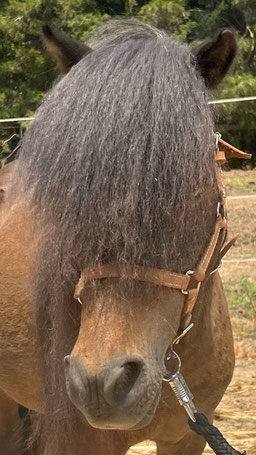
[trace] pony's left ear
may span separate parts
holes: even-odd
[[[205,81],[207,88],[211,89],[216,87],[219,84],[226,74],[235,56],[237,48],[235,37],[232,31],[226,29],[219,33],[217,37],[208,43],[203,44],[192,50],[192,52],[195,56],[198,64],[198,68]]]
[[[62,72],[66,73],[70,70],[72,66],[79,62],[83,57],[92,51],[92,49],[83,43],[69,38],[65,37],[61,34],[52,30],[52,28],[45,24],[42,28],[42,38],[45,45],[47,49],[52,55],[56,61]]]

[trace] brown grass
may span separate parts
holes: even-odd
[[[230,171],[224,172],[224,176],[226,191],[229,196],[244,195],[256,194],[256,170],[234,170]]]
[[[232,280],[240,279],[243,274],[256,282],[256,198],[248,199],[228,199],[226,203],[227,207],[229,224],[229,235],[239,232],[240,235],[236,243],[226,255],[225,260],[236,259],[255,258],[255,263],[229,263],[224,261],[221,273],[224,282],[228,282]],[[246,194],[251,194],[249,190],[252,186],[256,195],[256,170],[247,171],[235,170],[224,174],[224,182],[234,182],[227,187],[227,196],[234,196]],[[249,185],[248,182],[255,182],[255,185]],[[248,180],[248,172],[250,176]]]

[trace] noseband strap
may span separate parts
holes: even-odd
[[[92,280],[106,278],[114,278],[119,277],[127,279],[149,282],[156,285],[183,290],[181,289],[187,290],[190,280],[190,276],[177,273],[173,273],[166,270],[136,266],[120,266],[117,264],[104,264],[93,268],[87,268],[82,271],[81,276],[75,290],[75,298],[79,297],[83,288],[85,283]]]
[[[117,264],[104,264],[91,268],[85,268],[82,272],[78,283],[75,288],[74,297],[80,300],[82,292],[86,283],[94,280],[106,278],[119,278],[136,280],[145,282],[149,282],[156,285],[180,290],[185,296],[185,300],[180,328],[184,330],[191,321],[192,313],[198,294],[201,282],[203,281],[208,273],[208,267],[215,252],[216,246],[221,236],[221,251],[226,234],[226,221],[220,214],[216,223],[214,232],[206,252],[195,271],[190,271],[185,274],[174,273],[166,270],[136,266],[121,266]],[[229,249],[228,245],[225,245],[225,252]]]
[[[225,161],[225,152],[229,153],[233,156],[240,158],[249,158],[252,156],[235,148],[221,139],[218,132],[216,135],[216,159],[218,185],[222,199],[217,208],[217,219],[212,237],[205,253],[194,271],[191,270],[184,274],[170,272],[166,270],[137,266],[133,266],[114,264],[104,264],[91,268],[85,268],[82,272],[79,281],[76,286],[74,296],[81,304],[81,294],[86,283],[97,279],[110,278],[121,278],[149,282],[156,285],[180,290],[185,296],[185,300],[181,320],[180,331],[183,331],[190,323],[192,316],[192,312],[197,299],[201,283],[205,280],[205,278],[215,271],[219,264],[221,259],[238,238],[238,234],[235,235],[224,245],[227,233],[227,222],[225,217],[224,204],[225,197],[220,166],[221,162]],[[220,145],[222,150],[218,150]]]

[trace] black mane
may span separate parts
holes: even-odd
[[[114,38],[80,61],[62,81],[54,88],[38,111],[36,117],[25,138],[20,156],[18,174],[32,205],[37,207],[43,224],[54,225],[54,243],[64,254],[66,261],[79,260],[78,268],[99,262],[118,261],[169,268],[178,271],[196,264],[201,250],[202,234],[205,224],[205,213],[197,208],[207,206],[207,189],[215,184],[215,169],[213,159],[214,141],[212,133],[213,127],[203,82],[197,73],[192,56],[188,48],[155,29],[140,26],[139,30],[133,30]],[[193,226],[193,236],[189,235],[192,213],[197,215],[197,228]],[[185,249],[186,259],[182,253]]]

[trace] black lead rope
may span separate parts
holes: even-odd
[[[193,396],[184,378],[180,372],[181,366],[181,361],[179,356],[173,349],[173,344],[178,344],[185,334],[194,326],[192,322],[181,334],[180,336],[176,338],[170,348],[166,358],[168,360],[174,360],[176,363],[175,367],[172,372],[167,369],[163,377],[163,381],[167,382],[172,389],[180,405],[183,406],[188,415],[189,415],[188,424],[191,430],[204,438],[216,455],[246,455],[246,450],[242,453],[233,448],[222,435],[218,428],[211,424],[209,422],[206,416],[202,413],[198,412],[193,402]]]
[[[246,455],[246,450],[242,453],[234,449],[227,441],[220,432],[215,426],[210,424],[207,418],[204,414],[200,413],[195,413],[194,416],[197,422],[193,422],[189,417],[188,422],[191,429],[199,435],[204,437],[207,442],[216,455]]]

